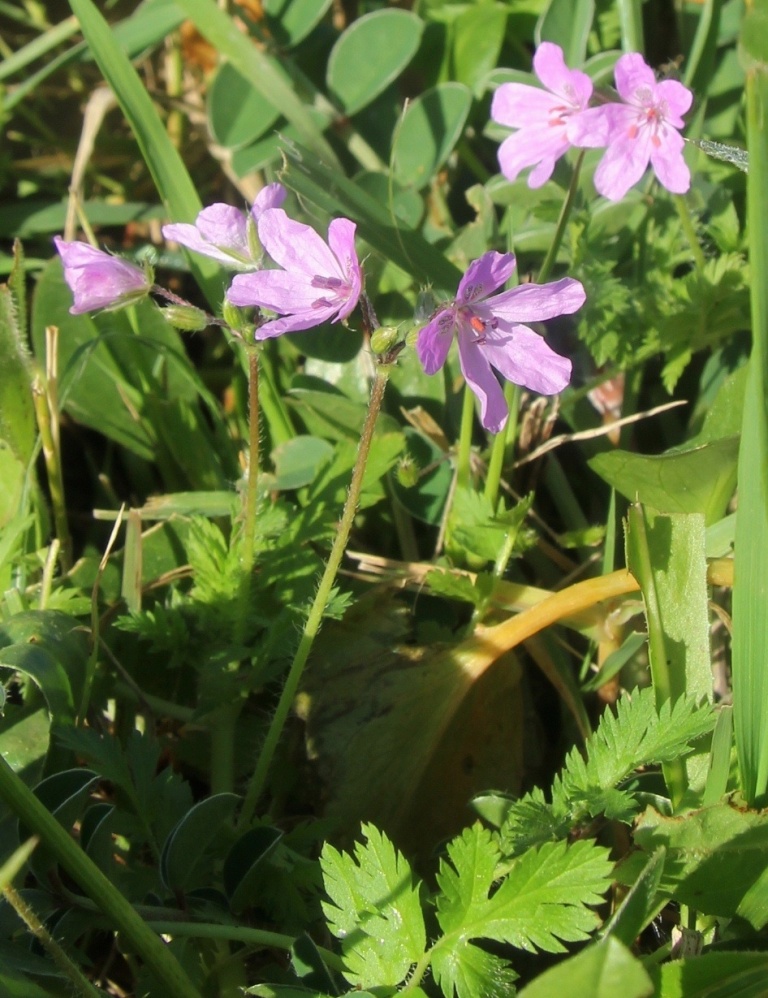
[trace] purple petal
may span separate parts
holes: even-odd
[[[632,101],[637,98],[636,91],[640,89],[650,89],[651,93],[655,92],[656,84],[656,78],[654,72],[645,62],[642,56],[637,53],[627,53],[619,58],[616,64],[614,72],[617,91],[625,101]]]
[[[282,205],[288,193],[282,184],[276,182],[265,186],[258,194],[255,199],[251,211],[251,215],[256,223],[263,212],[272,208],[278,208]]]
[[[149,283],[144,271],[126,261],[108,254],[82,242],[66,242],[59,237],[54,237],[54,242],[63,264],[65,280],[73,294],[73,304],[69,311],[74,315],[116,306],[123,299],[133,298],[149,291]]]
[[[542,42],[537,49],[532,63],[537,76],[549,90],[564,99],[572,106],[582,108],[586,106],[592,94],[593,86],[591,79],[584,72],[569,69],[565,63],[562,49],[556,44],[549,42]]]
[[[215,246],[221,248],[229,248],[238,253],[248,255],[248,248],[246,226],[246,217],[240,210],[224,203],[216,203],[203,209],[198,215],[196,221],[197,228],[204,239]]]
[[[315,276],[343,277],[336,258],[317,232],[309,226],[292,220],[280,207],[264,210],[258,221],[258,232],[260,241],[267,252],[277,264],[289,271],[304,273],[311,278]]]
[[[452,341],[455,324],[452,309],[443,309],[426,325],[419,332],[416,345],[417,354],[426,374],[431,375],[435,374],[444,364]]]
[[[494,251],[490,251],[471,263],[460,282],[457,291],[457,300],[463,304],[470,304],[484,299],[508,280],[515,268],[515,255],[510,253],[501,254]]]
[[[515,325],[510,333],[488,332],[484,348],[489,363],[499,371],[505,379],[543,395],[559,394],[569,383],[572,367],[571,361],[552,350],[543,338],[524,325]]]
[[[625,135],[617,140],[608,148],[596,170],[594,177],[594,183],[598,192],[610,200],[616,201],[621,200],[630,188],[641,179],[650,159],[652,132],[647,128],[639,131],[632,137]]]
[[[691,181],[690,171],[683,157],[684,139],[675,131],[667,127],[665,136],[658,147],[651,146],[650,160],[659,182],[668,190],[673,193],[682,194],[689,190]]]
[[[306,275],[280,270],[268,270],[235,276],[227,293],[227,298],[231,303],[240,307],[260,306],[282,314],[287,314],[310,309],[313,304],[324,297],[323,291],[312,287]]]
[[[460,365],[468,385],[480,402],[480,416],[482,425],[491,432],[498,433],[504,428],[508,418],[508,407],[501,387],[491,367],[483,345],[465,329],[460,329],[458,338]]]
[[[532,128],[523,128],[504,140],[498,149],[498,158],[501,171],[507,179],[514,181],[522,169],[539,163],[544,160],[551,161],[554,167],[554,161],[565,153],[570,146],[567,136],[565,126],[550,126],[545,124]]]
[[[556,157],[542,158],[540,163],[532,170],[528,177],[527,184],[530,189],[536,189],[544,185],[551,177],[555,167]]]
[[[681,117],[690,109],[693,99],[693,93],[680,82],[675,80],[666,80],[659,83],[656,88],[658,100],[665,102],[666,106],[665,119],[676,128],[681,128],[685,125]]]
[[[586,298],[583,286],[579,281],[569,278],[564,278],[558,281],[542,285],[530,283],[522,285],[488,299],[485,306],[497,320],[509,326],[514,323],[540,321],[577,311],[583,304]]]
[[[510,83],[501,84],[494,93],[490,112],[492,120],[509,127],[518,128],[535,125],[548,121],[553,106],[557,103],[552,94],[538,88],[524,84]]]
[[[309,312],[300,312],[277,319],[267,321],[256,329],[255,337],[257,341],[276,337],[286,333],[305,330],[333,320],[335,309],[331,307],[327,310],[321,309],[314,309]]]
[[[356,225],[351,220],[344,218],[338,218],[331,221],[328,231],[328,243],[331,250],[337,258],[340,269],[344,275],[349,289],[347,293],[347,301],[339,313],[339,319],[343,320],[350,314],[358,302],[362,289],[362,274],[355,246]]]
[[[566,134],[572,145],[581,148],[596,148],[608,146],[614,133],[630,126],[626,123],[635,118],[636,112],[625,105],[616,103],[611,103],[587,109],[570,117],[566,125]]]

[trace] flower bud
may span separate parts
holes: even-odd
[[[371,349],[376,355],[380,356],[391,351],[396,344],[399,338],[399,334],[397,328],[390,326],[381,326],[374,331],[371,336],[370,343]]]
[[[136,303],[147,296],[153,284],[153,274],[149,264],[142,269],[120,258],[109,254],[82,242],[66,242],[58,237],[54,237],[54,242],[62,261],[65,280],[72,292],[74,302],[69,312],[76,315],[99,310],[112,310]]]
[[[198,332],[204,330],[209,324],[208,316],[203,310],[191,305],[170,304],[161,309],[162,315],[170,325],[180,330],[188,332]]]
[[[417,485],[419,478],[420,470],[418,466],[411,455],[407,455],[398,462],[396,473],[399,484],[405,488],[412,488]]]
[[[414,314],[414,318],[417,323],[423,323],[430,318],[437,308],[437,301],[431,289],[432,288],[425,288],[420,291],[418,295]]]

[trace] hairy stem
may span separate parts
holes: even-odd
[[[262,791],[282,732],[296,694],[303,671],[315,639],[319,631],[325,609],[330,598],[338,569],[344,554],[357,510],[366,466],[378,415],[380,411],[389,374],[389,367],[385,365],[378,369],[374,383],[346,501],[327,563],[301,635],[298,647],[249,785],[238,823],[240,829],[249,826]]]
[[[575,199],[578,186],[580,172],[585,153],[581,150],[574,166],[568,191],[559,216],[554,236],[537,278],[539,284],[545,283],[548,279],[555,264]]]

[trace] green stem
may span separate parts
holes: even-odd
[[[130,903],[72,839],[68,830],[64,828],[14,772],[4,759],[0,757],[0,798],[8,808],[30,831],[39,836],[41,841],[85,893],[113,923],[155,976],[166,998],[201,998],[200,994],[168,948],[136,913]]]
[[[78,966],[68,957],[66,953],[58,943],[51,935],[32,909],[21,895],[12,886],[8,885],[2,890],[6,899],[31,932],[45,949],[61,972],[68,978],[74,989],[75,993],[83,998],[100,998],[102,993],[88,981]]]
[[[542,284],[547,281],[555,264],[562,241],[575,199],[578,188],[579,176],[585,153],[581,150],[574,166],[568,191],[561,209],[553,239],[538,275],[537,283]]]
[[[159,934],[168,935],[178,938],[188,938],[230,940],[254,946],[261,946],[288,951],[296,942],[297,937],[245,926],[214,923],[182,922],[172,921],[150,921],[150,927]],[[341,971],[345,968],[342,959],[331,950],[318,946],[318,950],[326,964],[332,969]]]
[[[471,468],[470,464],[472,436],[474,419],[474,397],[467,383],[465,381],[462,408],[460,431],[457,454],[457,487],[469,488],[471,479]]]
[[[303,671],[320,626],[351,531],[358,506],[365,470],[377,419],[382,404],[389,373],[389,366],[382,366],[377,371],[363,428],[345,505],[323,575],[303,629],[298,647],[249,785],[238,823],[239,830],[249,825],[264,787],[269,769],[284,726],[294,700]]]
[[[34,378],[32,384],[34,404],[46,468],[56,533],[61,546],[61,566],[64,573],[68,572],[72,564],[72,543],[67,518],[62,469],[59,449],[56,445],[52,414],[50,409],[48,394],[41,377],[38,373]]]
[[[519,411],[520,387],[508,381],[503,389],[509,410],[509,419],[503,432],[494,437],[485,485],[485,496],[495,509],[496,505],[505,458],[508,447],[514,444],[517,434]]]
[[[705,266],[706,261],[703,251],[699,242],[687,199],[684,195],[675,195],[673,198],[680,222],[687,239],[698,271],[702,272]]]
[[[618,0],[618,8],[623,52],[644,52],[644,40],[641,5],[643,0]]]
[[[259,346],[254,343],[246,346],[248,361],[248,446],[246,482],[242,492],[241,578],[238,596],[238,614],[232,642],[241,648],[247,637],[252,595],[252,583],[255,553],[255,536],[257,519],[260,434],[259,383]],[[239,699],[232,703],[225,704],[212,715],[209,723],[211,754],[211,791],[215,794],[233,791],[235,780],[237,722],[244,703]],[[235,662],[229,667],[234,671],[239,668],[239,663]]]

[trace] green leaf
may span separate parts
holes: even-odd
[[[363,988],[378,985],[395,986],[404,980],[411,966],[423,956],[427,940],[419,896],[419,889],[408,863],[385,836],[369,824],[361,828],[367,843],[356,843],[354,857],[339,852],[326,842],[321,855],[324,885],[331,902],[323,902],[323,909],[331,931],[342,940],[342,949],[347,970],[344,974],[352,984]]]
[[[234,842],[224,861],[223,872],[224,886],[232,911],[239,913],[256,902],[257,898],[256,884],[261,873],[261,866],[278,845],[284,834],[280,830],[267,826],[260,826],[248,830]]]
[[[548,41],[556,43],[563,49],[566,65],[572,68],[580,67],[585,59],[587,44],[595,12],[595,0],[550,0],[539,20],[536,31],[536,42]]]
[[[193,222],[202,207],[197,191],[179,154],[171,142],[144,85],[117,42],[108,25],[91,0],[70,0],[70,5],[79,22],[84,36],[105,79],[114,92],[131,127],[169,215],[175,221]],[[194,254],[189,257],[191,269],[209,301],[217,306],[220,298],[220,282],[218,267],[211,261]]]
[[[666,902],[659,898],[659,888],[664,870],[666,850],[661,846],[651,854],[641,872],[604,929],[604,935],[617,940],[629,948],[634,944],[636,939]]]
[[[311,484],[316,478],[321,468],[331,460],[334,452],[333,446],[326,440],[314,436],[300,435],[274,449],[271,455],[275,468],[275,489],[282,491],[296,489]]]
[[[14,297],[9,287],[3,284],[0,288],[0,438],[8,444],[13,455],[25,471],[31,459],[35,443],[36,427],[32,395],[30,358],[25,335],[19,321],[19,315]],[[0,480],[5,482],[10,480],[4,475]],[[7,523],[7,515],[1,519]]]
[[[461,83],[448,82],[440,84],[417,97],[408,107],[396,131],[393,149],[394,177],[403,186],[413,186],[420,189],[428,185],[453,149],[461,136],[472,102],[471,91]]]
[[[338,168],[339,164],[333,151],[323,136],[308,108],[297,94],[294,86],[287,82],[275,59],[262,50],[247,36],[240,31],[234,18],[228,16],[211,0],[177,0],[178,5],[194,23],[203,36],[212,44],[218,53],[227,58],[235,69],[296,128],[302,141],[330,165]]]
[[[356,19],[340,36],[330,54],[327,66],[327,86],[341,104],[347,114],[352,115],[369,104],[395,80],[410,62],[418,48],[424,24],[418,16],[408,11],[389,8],[372,12]]]
[[[536,789],[511,805],[502,830],[502,847],[506,854],[516,854],[530,844],[569,834],[573,826],[602,814],[614,820],[630,821],[639,808],[631,791],[614,789],[640,767],[681,757],[693,751],[692,743],[714,728],[716,714],[708,703],[699,707],[693,697],[682,697],[671,707],[668,701],[657,711],[653,687],[649,687],[624,696],[617,703],[615,716],[610,709],[603,712],[597,729],[587,740],[584,747],[585,758],[580,749],[573,749],[567,757],[564,768],[553,783],[551,804],[547,803],[542,792]]]
[[[236,149],[246,145],[263,135],[280,117],[280,111],[229,63],[223,63],[217,72],[208,92],[207,110],[211,131],[217,142],[230,149]]]
[[[286,48],[294,47],[304,38],[309,35],[331,6],[332,0],[292,0],[288,4],[283,0],[264,0],[263,6],[266,22],[270,32],[280,46]]]
[[[669,818],[648,807],[635,826],[635,843],[649,853],[663,846],[667,852],[661,889],[666,893],[706,914],[728,917],[738,915],[748,920],[758,930],[768,924],[768,815],[735,807],[726,802],[685,815]]]
[[[611,882],[613,868],[607,850],[585,839],[570,846],[564,842],[551,842],[529,850],[508,866],[507,874],[498,889],[488,897],[495,876],[499,877],[498,849],[488,831],[476,824],[448,846],[448,860],[441,863],[438,880],[442,893],[437,899],[438,920],[445,935],[436,948],[462,951],[470,938],[492,939],[531,951],[564,952],[563,941],[583,941],[598,924],[597,915],[588,906],[600,903]],[[454,958],[461,963],[458,952]]]
[[[560,963],[539,976],[519,993],[519,998],[557,998],[568,995],[581,995],[598,998],[647,998],[655,994],[653,982],[642,965],[625,946],[612,937],[602,942],[588,947],[575,956]],[[685,998],[693,998],[693,993],[686,991]],[[665,989],[663,998],[672,998]]]
[[[665,998],[763,998],[768,977],[768,955],[761,952],[710,952],[688,959],[676,959],[663,964],[660,969],[661,978],[660,993]]]
[[[487,998],[506,998],[515,993],[513,983],[518,976],[503,959],[482,949],[466,940],[462,940],[460,944],[452,947],[435,948],[431,968],[445,998]]]
[[[232,793],[220,793],[204,799],[196,804],[176,825],[164,843],[160,861],[160,873],[165,885],[172,891],[183,891],[189,889],[200,875],[200,868],[206,858],[205,853],[212,842],[221,837],[223,826],[230,821],[241,798]]]
[[[453,21],[451,34],[452,44],[453,79],[468,86],[479,97],[487,76],[497,65],[503,42],[507,23],[508,8],[501,4],[487,2],[468,7]]]
[[[639,502],[664,513],[703,513],[708,524],[720,519],[733,494],[736,477],[736,465],[739,446],[739,437],[728,437],[686,450],[679,450],[656,456],[643,456],[620,450],[601,453],[589,460],[590,467],[621,494],[632,502]]]

